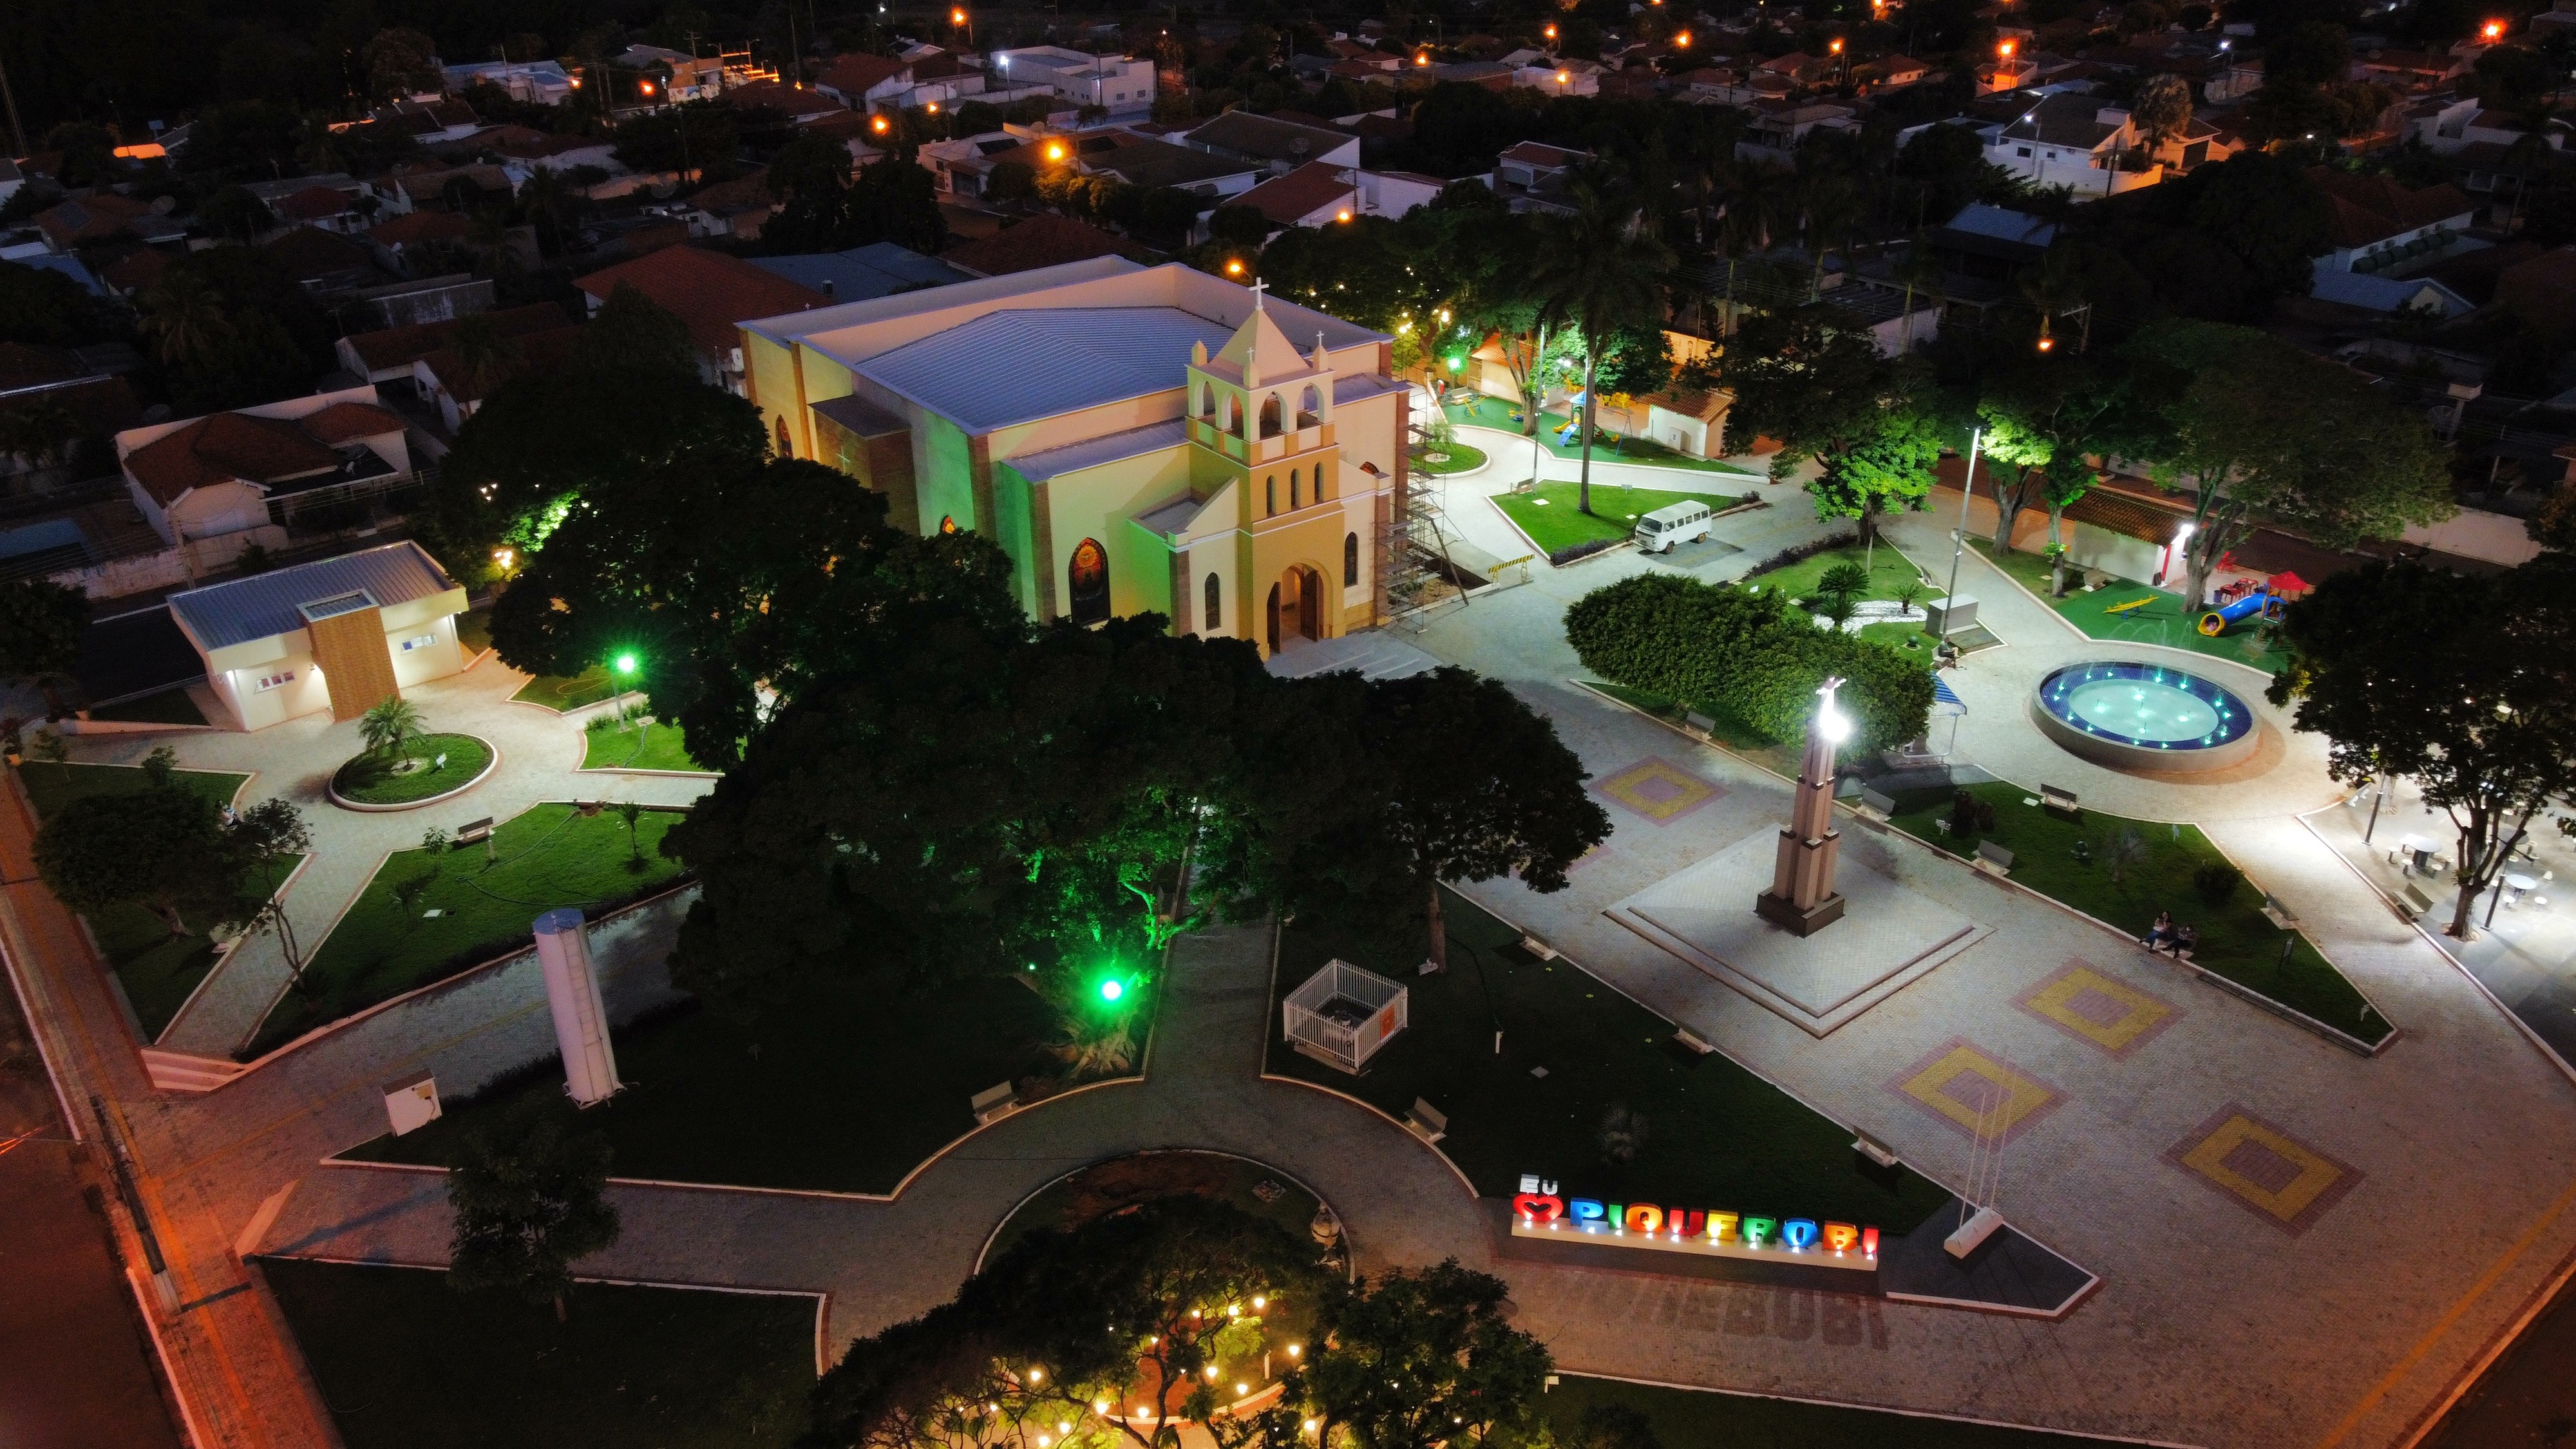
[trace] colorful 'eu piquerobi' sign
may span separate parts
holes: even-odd
[[[1880,1235],[1878,1227],[1811,1219],[1559,1196],[1557,1184],[1525,1174],[1521,1192],[1512,1199],[1511,1233],[1516,1237],[1578,1241],[1639,1249],[1863,1271],[1876,1270]]]

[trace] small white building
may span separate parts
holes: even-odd
[[[381,405],[374,385],[368,385],[119,432],[114,442],[131,501],[167,545],[272,527],[272,504],[316,490],[408,475],[412,470],[403,418]]]
[[[1145,111],[1151,108],[1156,89],[1156,64],[1151,58],[1089,54],[1055,46],[1036,46],[995,52],[991,58],[995,82],[1020,87],[1040,87],[1075,105],[1099,106],[1113,114]]]
[[[406,541],[175,594],[169,600],[170,614],[204,661],[210,687],[240,730],[254,730],[327,709],[338,719],[352,718],[403,688],[460,672],[464,664],[453,617],[467,609],[466,593],[419,544]]]
[[[2048,96],[2001,129],[1985,146],[1985,159],[2039,189],[2066,185],[2081,199],[2099,198],[2158,183],[2162,176],[2162,166],[2147,160],[2141,169],[2126,169],[2142,142],[2130,112],[2083,95],[2062,93]]]

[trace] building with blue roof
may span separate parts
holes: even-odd
[[[252,730],[328,709],[335,719],[352,719],[402,688],[457,673],[465,666],[453,617],[467,609],[466,593],[418,543],[403,541],[178,593],[168,599],[169,614],[204,661],[208,683],[239,729]]]
[[[884,495],[894,522],[921,532],[984,532],[1013,559],[1013,588],[1033,619],[1085,622],[1150,611],[1168,615],[1175,633],[1250,639],[1267,653],[1382,622],[1390,606],[1382,532],[1405,512],[1407,389],[1390,375],[1390,337],[1193,269],[1104,257],[744,322],[741,329],[747,389],[781,454],[824,461]]]

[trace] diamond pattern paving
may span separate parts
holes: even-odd
[[[1981,1128],[2007,1141],[2064,1101],[2064,1093],[1968,1043],[1964,1038],[1953,1038],[1889,1081],[1888,1089],[1934,1115],[1937,1119],[1973,1137]]]
[[[2181,1008],[2118,980],[2078,958],[2069,957],[2063,969],[2024,992],[2015,1002],[2021,1009],[2105,1051],[2114,1058],[2124,1058],[2142,1047],[2181,1015]]]
[[[2237,1105],[2230,1103],[2165,1152],[2166,1160],[2295,1236],[2303,1232],[2362,1180],[2361,1172],[2296,1139]]]
[[[1656,824],[1668,824],[1727,794],[1724,789],[1661,757],[1650,756],[1593,781],[1590,788],[1604,798]]]

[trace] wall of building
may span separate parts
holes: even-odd
[[[970,438],[961,428],[946,419],[911,408],[906,411],[915,415],[912,429],[914,464],[921,527],[924,535],[941,530],[943,520],[952,520],[959,530],[978,530],[988,525],[975,508],[975,481]]]
[[[215,693],[243,731],[258,730],[305,714],[330,710],[328,688],[309,653],[299,647],[262,664],[209,672],[208,679]],[[292,674],[291,680],[267,689],[259,688],[259,681]]]
[[[1044,486],[1054,555],[1043,563],[1053,576],[1056,599],[1070,599],[1070,563],[1073,550],[1086,538],[1099,541],[1109,554],[1112,613],[1125,615],[1149,609],[1167,614],[1170,609],[1170,548],[1128,520],[1191,490],[1187,443],[1153,453],[1056,476]]]

